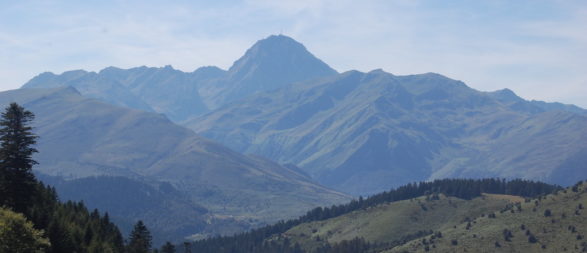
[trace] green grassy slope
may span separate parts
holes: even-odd
[[[410,184],[362,199],[354,200],[347,204],[310,210],[307,214],[296,219],[281,222],[232,236],[211,238],[194,242],[191,247],[194,252],[209,253],[234,253],[238,252],[263,253],[281,252],[288,253],[338,253],[381,252],[404,244],[412,240],[457,227],[464,222],[469,222],[476,218],[491,215],[525,200],[522,196],[529,198],[547,195],[563,188],[538,182],[519,180],[484,179],[480,180],[462,179],[445,179],[435,181]]]
[[[504,211],[495,213],[495,218],[489,217],[477,217],[471,221],[471,226],[467,230],[467,222],[463,222],[457,226],[441,230],[442,238],[434,236],[428,236],[414,240],[385,252],[516,252],[587,252],[587,241],[585,237],[587,233],[587,183],[577,185],[574,192],[572,187],[545,197],[522,202],[519,207],[515,206]],[[531,237],[536,239],[533,243]]]
[[[356,211],[348,214],[323,221],[304,223],[289,230],[283,234],[281,238],[288,238],[294,243],[298,243],[305,249],[311,251],[323,245],[325,241],[331,243],[338,243],[344,240],[351,240],[356,237],[362,237],[369,242],[383,245],[402,240],[408,235],[412,235],[422,231],[447,229],[463,222],[468,218],[472,218],[499,210],[508,204],[510,200],[491,197],[482,197],[467,201],[462,199],[440,195],[438,199],[424,197],[385,204],[363,210]]]
[[[533,199],[509,195],[485,194],[481,197],[467,200],[441,195],[437,197],[430,195],[412,199],[383,204],[356,211],[327,220],[303,223],[269,239],[267,241],[288,241],[291,245],[298,244],[307,252],[319,252],[327,244],[334,245],[360,237],[373,246],[366,252],[384,252],[389,253],[402,252],[587,252],[587,220],[585,216],[587,211],[587,182],[545,196]]]

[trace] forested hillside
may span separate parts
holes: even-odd
[[[560,187],[537,182],[518,180],[509,181],[494,179],[471,180],[461,179],[446,179],[429,182],[424,182],[407,185],[363,199],[355,200],[347,204],[323,208],[314,209],[298,219],[280,222],[275,224],[230,237],[221,237],[198,241],[193,243],[194,252],[304,252],[308,251],[327,252],[339,252],[344,249],[348,252],[359,252],[391,245],[394,241],[387,241],[383,243],[373,244],[363,239],[360,233],[348,240],[337,241],[332,243],[322,239],[328,237],[306,234],[313,242],[318,241],[317,245],[309,246],[303,240],[298,240],[287,231],[295,227],[306,225],[314,222],[327,220],[355,212],[365,212],[382,205],[415,198],[425,196],[432,200],[440,199],[440,195],[457,198],[464,202],[486,194],[505,194],[526,197],[533,197],[554,192]],[[395,238],[405,240],[413,237],[417,238],[429,234],[428,228],[424,231],[414,231],[414,234],[404,238]],[[500,208],[506,204],[498,201]],[[495,208],[496,204],[488,205]],[[418,204],[418,210],[422,207]],[[317,233],[317,229],[311,233]],[[467,215],[467,211],[462,212]]]
[[[53,187],[62,201],[82,201],[90,209],[96,208],[109,214],[110,220],[117,224],[124,234],[129,234],[137,220],[142,220],[147,224],[152,235],[154,244],[161,244],[168,240],[174,241],[194,231],[202,231],[202,233],[216,233],[220,231],[241,231],[247,229],[247,223],[237,223],[232,219],[227,218],[223,220],[216,218],[205,208],[192,202],[187,195],[174,188],[170,183],[162,182],[147,182],[123,177],[103,176],[66,180],[59,177],[53,177],[37,173],[38,179]]]

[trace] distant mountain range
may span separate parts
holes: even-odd
[[[294,217],[315,206],[332,204],[347,200],[348,196],[321,186],[293,166],[285,167],[259,157],[242,155],[221,145],[198,136],[193,131],[174,124],[163,115],[111,105],[83,96],[72,87],[47,89],[20,89],[0,93],[0,107],[12,102],[17,102],[35,114],[34,131],[40,136],[37,147],[40,152],[34,157],[40,164],[34,168],[41,173],[70,180],[93,176],[115,176],[128,178],[137,182],[128,184],[141,186],[147,181],[156,186],[164,182],[186,196],[181,199],[172,194],[156,193],[176,204],[160,208],[177,208],[195,213],[201,212],[214,219],[195,218],[194,222],[233,221],[250,226],[272,222],[288,217]],[[196,226],[201,230],[183,228],[189,225],[165,222],[168,231],[173,231],[186,236],[201,232],[216,233],[223,229]],[[169,219],[184,220],[178,212],[157,213],[154,205],[151,215],[142,216],[130,213],[125,218],[137,219],[146,216],[146,222],[157,224],[156,220],[167,215]],[[118,204],[132,210],[133,196],[126,195],[129,199]],[[91,193],[107,198],[114,193],[97,192]],[[81,183],[77,183],[79,192],[90,190]],[[121,211],[100,206],[100,210],[116,213]],[[107,191],[115,188],[102,186],[93,187]],[[109,180],[91,181],[88,186]],[[65,192],[59,192],[64,196],[73,196]],[[203,207],[208,211],[198,211]],[[134,189],[138,193],[144,190]]]
[[[25,84],[22,88],[46,88],[68,86],[75,87],[81,94],[113,104],[130,107],[135,109],[163,113],[173,121],[178,122],[197,116],[231,102],[241,99],[257,92],[270,90],[281,87],[289,83],[327,76],[332,76],[338,73],[307,51],[303,45],[288,37],[280,35],[270,37],[258,42],[250,49],[226,71],[215,67],[202,67],[188,74],[168,66],[157,68],[139,67],[126,70],[113,67],[105,68],[98,73],[81,70],[69,71],[59,75],[48,72],[40,74]]]
[[[110,67],[97,73],[81,71],[66,72],[60,75],[45,73],[34,78],[22,87],[22,94],[35,93],[34,88],[72,86],[85,96],[95,98],[107,103],[165,115],[148,114],[148,119],[138,118],[143,112],[127,110],[116,117],[107,116],[101,121],[88,123],[78,118],[61,136],[49,137],[59,141],[45,147],[50,151],[39,155],[47,171],[67,176],[70,172],[63,164],[77,165],[80,175],[92,175],[101,172],[131,177],[135,175],[157,177],[174,182],[180,190],[212,193],[196,199],[213,212],[223,210],[224,206],[205,202],[209,196],[225,196],[211,199],[225,199],[228,210],[250,210],[237,207],[251,200],[245,194],[239,195],[240,187],[265,186],[272,184],[242,180],[243,174],[234,173],[243,163],[250,172],[259,166],[265,174],[280,170],[284,178],[310,182],[305,173],[324,185],[355,195],[368,195],[410,182],[449,177],[487,177],[526,178],[567,185],[579,178],[587,178],[584,166],[587,162],[587,111],[572,105],[524,100],[508,89],[491,92],[476,91],[462,82],[433,73],[399,76],[377,70],[366,73],[355,71],[338,73],[313,55],[301,44],[286,36],[279,35],[260,40],[227,70],[206,66],[188,74],[169,67],[159,68],[140,67],[126,70]],[[203,136],[219,142],[236,151],[265,157],[278,163],[295,165],[287,168],[258,157],[244,156],[195,135],[186,129],[165,121],[165,116]],[[102,110],[92,109],[94,102],[83,109],[58,107],[57,123],[67,118],[69,111],[83,116],[82,111],[99,115]],[[78,140],[70,137],[91,126],[109,133],[92,133],[88,139]],[[254,188],[276,197],[289,194],[288,187]],[[268,215],[262,201],[256,203],[249,214]],[[166,128],[153,127],[151,131],[135,130],[142,124],[152,126],[160,124]],[[58,145],[75,147],[72,153],[59,153]],[[207,165],[195,172],[189,166],[203,162]],[[325,188],[313,185],[315,191],[328,192]],[[231,187],[218,190],[222,183]],[[69,162],[80,158],[84,163]],[[128,170],[116,167],[123,163]],[[129,147],[129,139],[137,142]],[[39,114],[51,112],[44,108]],[[228,161],[235,166],[223,166]],[[220,166],[223,172],[215,171]]]

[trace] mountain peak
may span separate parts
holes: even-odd
[[[338,74],[335,70],[309,52],[304,45],[285,35],[272,35],[264,39],[258,41],[239,59],[232,65],[228,71],[228,80],[233,87],[227,99],[232,100],[247,95],[262,91],[266,91],[278,88],[290,83],[298,82]]]
[[[283,35],[271,35],[264,39],[259,40],[253,45],[251,49],[256,50],[282,50],[286,49],[293,50],[302,50],[307,51],[304,45],[299,42],[288,36]]]
[[[289,37],[284,35],[272,35],[264,39],[257,41],[251,48],[247,50],[244,56],[237,60],[229,70],[231,72],[240,72],[248,67],[252,64],[258,65],[259,64],[270,64],[270,62],[274,62],[279,60],[291,62],[292,58],[300,57],[317,61],[323,64],[326,68],[331,69],[329,67],[314,56],[306,49],[304,45]]]
[[[517,97],[517,95],[511,90],[507,88],[506,88],[499,90],[495,91],[496,94],[500,94],[506,96],[515,97],[513,96]]]
[[[198,80],[206,80],[206,79],[222,77],[226,72],[226,71],[219,68],[215,66],[203,66],[205,67],[201,67],[190,73],[192,77]]]
[[[239,72],[251,64],[260,65],[266,65],[270,66],[277,63],[282,67],[294,67],[293,64],[300,63],[310,63],[316,67],[319,67],[318,71],[322,71],[332,73],[336,73],[336,71],[310,53],[305,46],[292,38],[284,35],[272,35],[264,39],[257,41],[251,48],[247,50],[244,56],[237,60],[229,70],[231,72]]]
[[[507,88],[506,88],[492,92],[488,94],[499,101],[509,103],[514,102],[519,102],[524,100],[518,96],[511,90]]]

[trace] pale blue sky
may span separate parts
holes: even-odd
[[[464,0],[456,1],[383,0],[377,1],[319,0],[173,1],[131,1],[113,0],[91,1],[20,1],[0,0],[0,90],[17,88],[33,76],[45,71],[58,73],[73,69],[99,70],[108,66],[127,68],[143,65],[156,66],[170,65],[185,71],[192,71],[201,66],[212,64],[226,69],[256,41],[272,34],[283,33],[301,42],[314,54],[339,71],[355,69],[365,71],[380,68],[396,75],[435,72],[463,81],[473,88],[486,91],[509,87],[524,98],[569,103],[587,107],[587,0]]]

